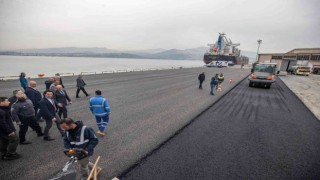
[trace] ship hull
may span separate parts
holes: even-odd
[[[203,59],[205,64],[209,64],[213,61],[230,61],[234,63],[235,64],[248,64],[248,60],[249,60],[248,58],[243,56],[244,57],[229,56],[223,55],[219,55],[205,54]]]

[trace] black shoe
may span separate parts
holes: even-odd
[[[3,160],[13,160],[21,158],[22,156],[17,153],[9,155],[7,155],[3,156]]]
[[[89,94],[86,95],[87,97],[91,95]]]
[[[27,140],[23,142],[20,142],[21,145],[27,145],[33,143],[31,141],[27,141]]]
[[[76,98],[80,98],[80,96],[76,96]]]
[[[44,133],[40,133],[39,135],[38,133],[38,137],[44,136]]]
[[[50,137],[44,137],[44,140],[47,141],[51,141],[56,140]]]

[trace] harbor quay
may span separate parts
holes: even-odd
[[[163,143],[207,109],[249,75],[250,70],[236,67],[220,68],[190,68],[137,72],[130,72],[90,75],[84,75],[83,78],[86,83],[86,91],[90,94],[89,98],[80,93],[80,98],[76,98],[76,76],[68,76],[62,77],[65,88],[73,103],[67,106],[69,117],[77,121],[81,121],[87,126],[92,127],[96,132],[98,129],[95,120],[89,109],[89,99],[94,96],[95,90],[101,90],[103,96],[108,99],[111,110],[110,120],[104,137],[99,136],[99,143],[95,149],[93,160],[101,156],[99,164],[103,169],[99,175],[100,179],[112,179],[125,171]],[[56,127],[52,127],[50,134],[56,140],[48,142],[38,137],[35,132],[30,129],[27,133],[27,139],[33,143],[25,146],[18,146],[18,151],[23,157],[15,161],[0,161],[0,176],[8,180],[13,179],[17,180],[32,179],[49,179],[62,169],[68,159],[64,154],[63,140]],[[0,81],[0,96],[12,97],[12,90],[21,89],[18,80]],[[222,85],[222,91],[215,93],[215,97],[210,95],[210,81],[213,75],[224,73],[225,79]],[[199,89],[198,75],[205,71],[206,78],[203,84],[203,89]],[[42,93],[45,89],[44,78],[36,78],[37,86]],[[45,123],[40,121],[40,126],[44,129]]]
[[[164,144],[127,171],[117,177],[122,180],[131,180],[150,179],[154,180],[171,179],[203,179],[207,180],[216,179],[320,179],[320,154],[320,144],[319,140],[320,132],[320,122],[308,107],[319,107],[310,100],[319,98],[319,93],[314,95],[317,86],[317,77],[289,76],[278,78],[271,88],[248,87],[249,82],[245,80],[240,83],[206,111],[196,118],[187,126]],[[289,89],[286,84],[290,85],[294,90]]]

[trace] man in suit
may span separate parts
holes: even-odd
[[[35,112],[35,115],[38,119],[37,113],[38,115],[39,103],[42,97],[41,93],[36,89],[37,83],[35,81],[31,81],[29,82],[30,86],[31,87],[27,87],[25,91],[25,93],[30,100],[32,101]]]
[[[82,90],[85,95],[88,96],[89,96],[89,95],[84,88],[86,84],[82,78],[82,74],[81,76],[80,74],[76,80],[77,84],[76,86],[77,86],[76,98],[77,98],[81,97],[79,95],[80,90]]]
[[[67,118],[67,110],[66,106],[68,105],[68,101],[71,105],[72,103],[72,102],[67,93],[63,88],[62,85],[58,85],[56,86],[57,90],[55,92],[55,99],[57,102],[62,104],[62,107],[57,108],[59,109],[58,114],[61,119],[62,116],[61,115],[63,114],[63,117],[66,118]]]
[[[57,114],[58,107],[59,107],[63,106],[59,103],[57,103],[53,98],[52,100],[53,93],[51,90],[47,90],[43,92],[44,97],[41,100],[39,104],[40,104],[40,108],[43,114],[43,118],[45,119],[46,125],[44,132],[44,140],[49,141],[55,140],[49,136],[49,131],[52,126],[52,123],[55,122],[59,131],[63,137],[64,132],[60,127],[60,125],[59,124],[61,120]]]

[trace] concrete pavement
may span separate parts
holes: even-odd
[[[310,74],[310,76],[303,76],[293,75],[281,76],[280,78],[301,100],[310,110],[320,121],[320,76],[318,75]]]

